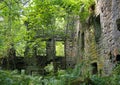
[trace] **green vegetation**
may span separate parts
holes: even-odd
[[[56,56],[64,56],[64,47],[63,42],[56,42]]]
[[[84,24],[85,26],[86,20],[90,15],[91,17],[91,12],[89,11],[89,7],[94,4],[95,4],[95,0],[0,0],[0,58],[8,58],[10,57],[12,62],[7,62],[9,67],[9,63],[13,63],[14,60],[11,57],[10,51],[11,49],[15,50],[16,54],[13,54],[19,57],[26,58],[25,63],[25,65],[31,65],[31,67],[38,64],[42,61],[39,61],[39,63],[34,63],[35,59],[32,59],[32,57],[36,57],[37,58],[38,56],[43,57],[42,62],[43,63],[44,62],[44,58],[46,58],[47,54],[46,55],[47,46],[50,47],[49,44],[46,44],[48,40],[48,42],[54,40],[52,39],[56,40],[55,45],[54,53],[57,53],[54,55],[52,55],[52,58],[49,59],[48,58],[49,62],[54,58],[51,64],[45,63],[44,64],[49,64],[42,69],[46,71],[46,73],[43,77],[43,75],[27,75],[24,70],[21,70],[21,72],[16,71],[18,70],[11,71],[1,70],[0,68],[0,85],[111,85],[120,85],[120,66],[118,66],[114,69],[112,74],[110,76],[104,77],[99,74],[93,75],[91,72],[92,67],[86,66],[85,67],[86,64],[84,63],[76,65],[76,67],[72,69],[60,70],[62,69],[58,68],[57,69],[56,73],[54,68],[57,67],[55,61],[55,56],[60,56],[58,57],[66,58],[65,53],[65,49],[64,42],[68,37],[73,36],[71,32],[70,36],[69,31],[73,32],[74,26],[75,25],[73,21],[77,16],[83,26]],[[84,44],[84,33],[82,38],[83,46]],[[70,42],[72,49],[73,42]],[[41,70],[42,66],[37,69]],[[29,58],[31,58],[31,62],[29,62]],[[90,42],[92,45],[95,44]],[[83,29],[82,32],[85,28],[81,28]],[[98,35],[97,39],[100,36]],[[2,61],[3,65],[5,61],[4,62]],[[95,53],[95,57],[97,56]],[[84,49],[84,46],[83,47],[82,49]],[[88,67],[88,69],[85,68]],[[54,43],[53,41],[52,44]]]
[[[84,23],[89,14],[88,9],[90,5],[94,3],[94,0],[43,0],[28,0],[30,1],[24,0],[4,0],[0,2],[0,10],[1,8],[0,15],[0,55],[2,56],[6,56],[7,52],[7,49],[9,49],[11,44],[12,43],[13,43],[18,55],[20,56],[24,56],[24,52],[26,52],[26,48],[31,48],[31,49],[36,46],[38,49],[42,49],[43,48],[42,39],[46,39],[57,36],[60,36],[64,38],[66,35],[65,30],[68,29],[72,29],[70,28],[66,28],[69,18],[69,16],[80,16],[80,20]],[[43,50],[38,50],[41,51]]]
[[[34,76],[26,75],[24,74],[24,70],[23,72],[22,70],[20,75],[17,71],[11,71],[13,72],[8,71],[4,71],[0,70],[0,83],[3,85],[119,85],[120,81],[119,78],[120,80],[120,75],[115,75],[113,74],[109,76],[103,77],[97,75],[85,74],[83,76],[81,67],[84,65],[80,64],[76,66],[75,69],[71,70],[70,69],[65,71],[66,70],[59,70],[56,74],[56,75],[51,74],[43,77],[44,76],[37,75],[39,76],[36,76],[32,75]],[[51,70],[50,72],[52,72]],[[89,70],[88,71],[89,73]]]

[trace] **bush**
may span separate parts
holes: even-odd
[[[40,83],[41,77],[36,77],[38,76],[35,77],[23,74],[18,74],[18,73],[14,71],[12,72],[8,71],[4,71],[0,70],[0,84],[3,85],[43,85]]]
[[[3,85],[120,85],[120,80],[119,69],[118,69],[119,67],[116,68],[110,76],[104,77],[96,75],[92,75],[89,73],[89,69],[88,72],[84,72],[87,73],[83,75],[82,72],[81,67],[82,69],[82,65],[77,65],[74,69],[64,70],[57,70],[59,71],[55,74],[44,76],[37,76],[25,75],[25,73],[23,70],[19,75],[17,71],[6,71],[0,70],[0,84]]]

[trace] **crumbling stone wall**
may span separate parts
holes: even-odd
[[[100,14],[101,23],[101,27],[102,31],[101,36],[99,43],[100,50],[99,54],[100,52],[99,56],[99,60],[103,65],[102,69],[104,74],[109,75],[111,72],[113,68],[114,64],[110,62],[110,58],[109,58],[110,56],[108,55],[110,51],[114,51],[112,50],[117,47],[119,50],[120,48],[120,32],[117,28],[116,20],[119,18],[120,18],[120,0],[98,0],[97,3],[96,7],[97,9],[97,14]]]
[[[97,46],[95,41],[95,37],[94,33],[95,31],[93,26],[91,26],[88,31],[87,29],[85,32],[85,50],[84,55],[85,53],[85,59],[91,61],[92,62],[97,61],[97,56],[98,58],[97,51]]]
[[[67,36],[65,42],[65,49],[66,63],[66,67],[69,68],[70,67],[71,68],[72,67],[73,68],[77,62],[77,58],[79,63],[79,59],[81,59],[77,57],[79,57],[79,52],[80,54],[79,49],[80,48],[79,45],[80,47],[79,40],[79,36],[80,28],[80,24],[79,17],[77,16],[73,16],[70,18],[68,18],[72,20],[69,20],[68,25],[67,29],[68,28],[66,31]]]

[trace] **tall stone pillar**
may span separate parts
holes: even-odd
[[[47,60],[49,61],[54,59],[55,55],[55,40],[54,39],[50,39],[46,41],[46,52]]]
[[[101,21],[101,28],[102,30],[100,42],[99,44],[100,48],[100,60],[103,64],[103,69],[102,69],[104,74],[107,75],[109,75],[111,72],[113,68],[113,64],[115,63],[111,63],[110,60],[109,52],[112,51],[113,51],[113,49],[117,47],[118,49],[120,41],[119,36],[120,38],[120,33],[117,29],[116,20],[119,16],[120,19],[120,12],[119,14],[120,8],[120,1],[118,0],[98,0],[97,3],[97,12],[99,12]]]
[[[66,67],[69,68],[70,67],[71,68],[72,67],[73,68],[77,62],[80,62],[80,54],[79,50],[81,49],[79,49],[80,45],[79,47],[80,43],[79,39],[80,35],[79,37],[80,33],[80,29],[81,23],[80,25],[79,17],[77,16],[72,16],[69,21],[68,24],[68,29],[66,29],[66,34],[67,36],[65,42],[65,49],[66,63]]]

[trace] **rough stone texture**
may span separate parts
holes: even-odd
[[[86,30],[85,33],[85,59],[86,57],[88,61],[89,60],[92,62],[97,62],[97,48],[96,50],[97,47],[96,46],[95,39],[93,26],[92,25],[89,29],[91,30]]]
[[[102,32],[99,44],[100,50],[99,54],[100,53],[99,57],[100,57],[99,59],[101,63],[102,61],[103,67],[100,69],[102,69],[104,74],[108,75],[110,74],[113,67],[113,63],[110,62],[109,57],[111,57],[107,54],[111,51],[113,51],[113,49],[117,47],[119,50],[120,48],[120,32],[117,28],[116,21],[119,17],[120,19],[120,0],[98,0],[97,5],[97,11],[100,15],[101,23]]]
[[[69,23],[68,28],[66,31],[67,31],[67,36],[68,36],[65,41],[65,50],[66,62],[66,66],[67,68],[72,67],[72,69],[75,65],[79,56],[79,43],[78,45],[79,41],[78,37],[79,39],[80,24],[79,17],[74,16],[71,18],[73,19],[68,22],[71,23],[72,23],[72,29],[70,24]]]
[[[47,60],[49,61],[54,59],[55,55],[55,40],[54,39],[50,39],[46,41],[46,52]]]

